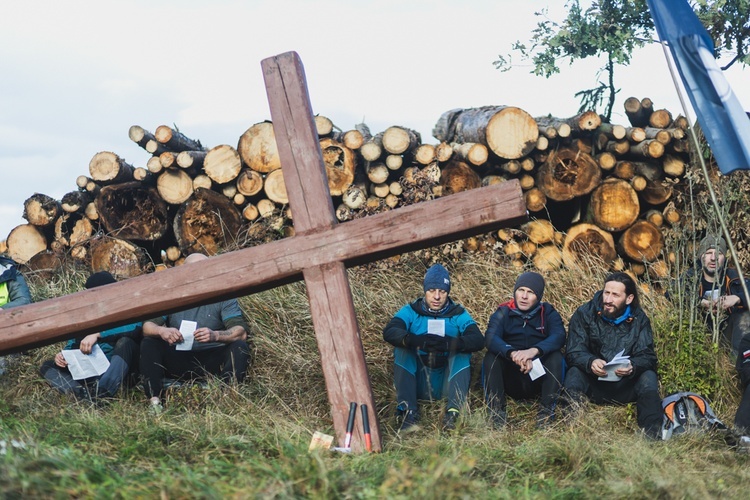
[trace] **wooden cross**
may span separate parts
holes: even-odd
[[[525,222],[527,214],[519,182],[515,180],[420,203],[341,224],[336,221],[301,61],[295,52],[289,52],[261,61],[287,191],[294,216],[295,237],[216,256],[200,263],[187,265],[21,307],[0,311],[0,354],[19,351],[200,305],[254,293],[303,279],[306,286],[338,443],[343,443],[350,402],[368,405],[374,452],[381,449],[378,420],[346,271],[347,267]],[[354,451],[362,451],[364,440],[360,417],[351,443]]]

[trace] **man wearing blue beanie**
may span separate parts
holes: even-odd
[[[544,427],[550,424],[554,418],[554,411],[561,388],[563,376],[563,359],[562,350],[566,337],[565,329],[560,315],[551,304],[542,301],[545,285],[544,277],[534,272],[525,272],[518,276],[513,291],[513,299],[499,306],[489,319],[486,336],[488,350],[483,361],[483,380],[485,395],[493,426],[498,430],[506,425],[506,393],[515,399],[540,398],[540,407],[537,418],[537,427]],[[537,377],[537,372],[532,370],[535,362],[540,366],[542,375]]]
[[[448,431],[455,428],[460,409],[464,406],[470,383],[470,366],[471,354],[484,348],[484,337],[473,319],[465,309],[450,299],[451,280],[448,272],[441,264],[435,264],[427,270],[423,281],[424,296],[401,308],[385,327],[383,333],[384,339],[394,346],[394,381],[398,398],[397,416],[401,419],[399,431],[415,430],[419,420],[418,399],[427,400],[447,398],[447,408],[443,423],[443,429]]]

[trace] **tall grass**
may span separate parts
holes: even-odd
[[[401,306],[422,294],[422,276],[432,261],[439,260],[439,250],[428,259],[416,253],[348,271],[383,435],[383,453],[350,455],[306,450],[313,431],[333,432],[320,361],[303,283],[296,283],[240,299],[254,331],[254,363],[246,383],[228,387],[213,379],[205,389],[191,384],[170,392],[166,412],[156,416],[148,413],[144,394],[134,387],[106,406],[92,407],[54,393],[38,374],[38,366],[62,347],[62,343],[37,349],[14,359],[9,371],[0,380],[0,440],[7,443],[0,460],[0,497],[7,498],[392,498],[626,498],[684,498],[711,497],[744,498],[750,478],[749,459],[729,448],[719,434],[691,434],[664,443],[643,440],[637,428],[633,406],[606,407],[588,406],[578,419],[560,421],[545,431],[534,429],[534,402],[509,402],[510,427],[502,431],[490,430],[477,383],[480,354],[474,355],[474,377],[468,407],[456,431],[447,435],[439,430],[441,402],[423,404],[423,429],[404,437],[395,433],[393,420],[392,349],[382,341],[381,328]],[[707,390],[721,420],[730,424],[739,398],[729,358],[698,327],[686,334],[674,306],[652,291],[641,298],[654,323],[663,390]],[[484,331],[491,311],[510,297],[517,273],[488,253],[446,263],[453,279],[452,298],[466,306]],[[548,274],[544,299],[554,304],[565,320],[600,287],[606,270],[591,265],[585,270],[563,270]],[[79,290],[86,274],[80,270],[70,269],[47,280],[30,279],[36,300]]]

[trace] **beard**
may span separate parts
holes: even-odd
[[[715,277],[716,275],[716,268],[712,269],[708,268],[705,265],[703,268],[703,274],[709,277]]]
[[[611,312],[605,309],[602,310],[602,314],[607,318],[613,320],[619,318],[624,312],[627,307],[627,303],[623,303],[620,307],[617,307]]]

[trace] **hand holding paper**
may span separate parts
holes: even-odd
[[[62,354],[67,364],[67,366],[74,380],[79,380],[101,375],[106,371],[110,364],[104,353],[96,343],[92,349],[90,354],[85,354],[79,349],[67,350],[63,350]]]
[[[624,349],[613,357],[613,359],[605,364],[602,369],[606,372],[606,376],[599,376],[598,380],[605,381],[612,381],[612,382],[621,380],[622,376],[617,373],[615,373],[621,369],[629,367],[631,364],[629,357],[624,355]]]
[[[194,339],[194,333],[197,327],[197,322],[191,321],[183,320],[180,325],[180,332],[183,338],[183,342],[175,345],[176,350],[183,351],[187,351],[191,350],[193,345]]]

